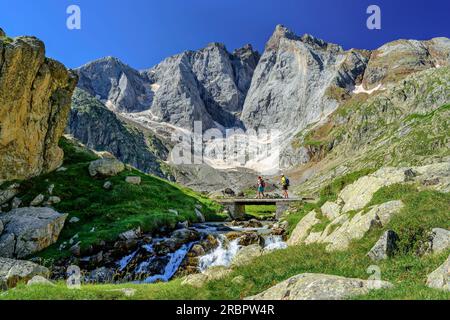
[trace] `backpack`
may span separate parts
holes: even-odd
[[[289,188],[290,184],[290,180],[286,177],[285,179],[286,183],[286,187],[287,185]]]

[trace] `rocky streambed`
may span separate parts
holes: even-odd
[[[239,264],[242,258],[247,259],[249,255],[243,251],[250,249],[259,253],[286,248],[285,235],[287,225],[271,221],[250,220],[239,222],[203,223],[190,225],[186,222],[178,224],[176,229],[171,231],[162,230],[161,234],[150,235],[141,233],[140,230],[131,230],[122,234],[119,240],[111,244],[103,243],[98,246],[90,248],[82,255],[75,244],[72,249],[73,256],[58,262],[52,268],[52,279],[57,280],[68,279],[67,269],[74,273],[78,268],[69,267],[78,265],[82,283],[123,283],[127,282],[142,283],[166,282],[178,277],[204,273],[215,267],[228,267]]]

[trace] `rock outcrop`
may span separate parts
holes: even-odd
[[[142,131],[128,123],[106,107],[102,102],[85,91],[77,88],[72,98],[72,106],[68,125],[66,131],[91,149],[99,151],[108,151],[120,160],[142,171],[164,177],[167,175],[161,168],[162,161],[166,160],[168,155],[168,150],[160,140],[153,134],[146,131]]]
[[[4,214],[0,215],[0,220],[3,227],[0,233],[0,257],[21,259],[46,248],[56,242],[63,227],[66,219],[68,215],[59,213],[50,208],[19,208]]]
[[[33,37],[20,37],[12,39],[0,35],[0,164],[0,182],[17,179],[25,179],[54,170],[62,164],[63,156],[62,150],[57,145],[66,125],[70,108],[70,98],[77,82],[77,77],[58,62],[45,57],[45,47],[41,41]]]
[[[321,274],[310,274],[306,273],[295,276],[259,294],[252,297],[246,298],[246,300],[341,300],[355,296],[367,294],[371,290],[390,288],[394,286],[388,282],[375,280],[367,280],[347,278],[337,276]]]
[[[397,249],[397,243],[399,239],[398,235],[392,230],[387,230],[383,235],[369,252],[368,255],[371,259],[375,261],[384,260],[394,255]]]
[[[91,177],[99,176],[100,177],[110,177],[115,176],[125,170],[125,165],[121,162],[115,159],[100,159],[91,162],[88,169]]]
[[[44,278],[48,278],[50,275],[50,271],[44,267],[28,261],[15,260],[6,258],[0,258],[0,290],[5,290],[10,289],[14,287],[21,282],[26,283],[34,277]]]
[[[429,275],[427,279],[427,283],[428,287],[436,289],[445,290],[450,291],[450,255],[445,262],[437,269]]]

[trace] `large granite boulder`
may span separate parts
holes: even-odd
[[[1,125],[0,142],[0,183],[17,179],[25,179],[54,170],[62,164],[63,158],[63,151],[59,148],[58,143],[66,125],[70,109],[70,99],[77,81],[77,77],[58,62],[45,57],[45,46],[41,41],[33,37],[19,37],[7,41],[0,37],[0,108],[0,121]]]
[[[97,176],[104,177],[109,177],[114,176],[124,171],[125,169],[125,165],[121,162],[115,159],[100,159],[94,161],[90,163],[89,168],[89,174],[93,177]]]
[[[22,282],[26,283],[34,277],[37,276],[47,278],[50,276],[50,271],[44,267],[28,261],[24,261],[16,260],[5,258],[0,258],[0,290],[6,290],[15,287],[18,283]]]
[[[264,251],[262,247],[258,244],[254,244],[240,249],[233,259],[231,263],[232,267],[238,267],[249,263],[254,259],[263,255]]]
[[[63,227],[66,219],[68,215],[59,213],[50,208],[23,208],[15,209],[5,214],[0,215],[0,220],[4,226],[3,231],[0,235],[0,257],[13,258],[24,258],[32,254],[40,251],[46,248],[56,242]]]
[[[304,217],[297,225],[288,240],[288,245],[298,245],[302,243],[304,239],[308,236],[310,229],[315,225],[320,222],[320,220],[316,218],[316,211],[312,211]]]
[[[441,266],[428,276],[427,281],[427,285],[431,288],[450,291],[450,255],[447,259]]]
[[[445,229],[439,228],[434,228],[431,233],[430,245],[429,249],[432,253],[437,254],[441,253],[450,248],[450,231]]]
[[[373,280],[367,280],[347,278],[338,276],[321,274],[313,274],[305,273],[293,277],[257,295],[245,299],[248,300],[342,300],[354,296],[367,294],[371,290],[394,287],[389,282]]]

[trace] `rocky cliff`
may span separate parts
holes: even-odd
[[[64,130],[70,109],[70,99],[78,78],[58,62],[45,57],[45,46],[41,41],[33,37],[7,38],[2,30],[0,34],[0,175],[0,182],[7,180],[24,179],[54,170],[61,165],[63,158],[63,152],[58,146],[58,141]]]
[[[230,54],[223,44],[213,43],[198,51],[187,51],[169,58],[151,69],[139,72],[111,57],[92,62],[78,69],[80,77],[79,87],[100,99],[112,110],[125,113],[135,113],[141,111],[150,111],[145,115],[150,120],[172,124],[184,128],[193,129],[193,122],[198,120],[203,122],[204,129],[218,126],[231,127],[240,125],[237,114],[241,111],[254,71],[259,59],[259,54],[248,45]]]
[[[77,88],[74,93],[72,100],[72,109],[71,109],[67,132],[91,149],[102,151],[108,151],[122,161],[135,167],[145,172],[154,174],[161,177],[168,177],[161,168],[163,160],[167,158],[168,151],[161,142],[153,135],[147,135],[123,121],[98,100],[82,90]]]

